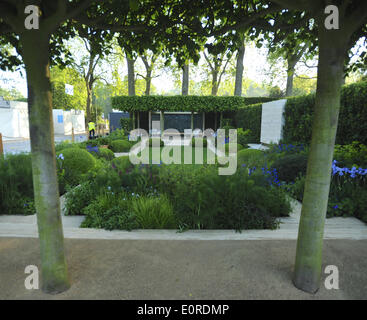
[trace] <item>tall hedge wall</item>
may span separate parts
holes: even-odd
[[[248,140],[254,143],[260,143],[261,125],[262,103],[255,104],[243,107],[237,110],[234,117],[236,127],[246,129],[244,130],[251,129],[251,136]]]
[[[160,96],[118,96],[112,97],[112,108],[127,112],[138,111],[182,111],[205,112],[210,112],[215,111],[219,112],[226,111],[235,111],[247,105],[274,100],[274,99],[266,97],[250,97],[224,96]]]
[[[367,145],[367,82],[365,81],[345,86],[343,86],[341,94],[341,104],[336,141],[337,144],[349,144],[355,140]],[[289,98],[287,101],[284,114],[285,118],[285,124],[283,128],[283,132],[284,142],[303,143],[309,144],[311,140],[313,113],[314,115],[315,95],[311,95]]]

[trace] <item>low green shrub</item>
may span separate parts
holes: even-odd
[[[67,140],[66,141],[62,141],[57,143],[55,143],[55,149],[56,153],[64,149],[70,148],[74,148],[82,146],[81,145],[81,143],[72,143],[71,141]]]
[[[351,216],[358,218],[367,223],[367,180],[366,169],[348,168],[343,168],[333,164],[327,212],[327,217],[342,216],[346,217]],[[305,176],[300,176],[296,178],[295,182],[287,185],[287,189],[293,197],[300,201],[303,201],[303,195],[306,178]]]
[[[244,149],[244,145],[243,147],[242,145],[237,143],[236,145],[237,151],[238,152]],[[225,144],[225,152],[228,153],[229,151],[229,143]]]
[[[26,215],[35,213],[33,189],[32,171],[31,154],[7,154],[4,156],[0,155],[0,214],[22,214]]]
[[[112,150],[105,148],[99,148],[99,153],[97,155],[98,158],[102,158],[107,160],[109,161],[115,158],[115,156]]]
[[[255,149],[242,149],[244,150],[240,150],[237,154],[237,165],[240,166],[245,165],[248,167],[263,167],[266,162],[265,156],[263,151]]]
[[[95,187],[91,182],[87,181],[73,188],[69,189],[65,196],[65,212],[64,210],[65,215],[79,215],[83,214],[83,210],[87,205],[91,203],[96,196],[96,191]]]
[[[113,169],[115,169],[119,172],[120,172],[124,173],[130,169],[134,166],[131,162],[129,158],[129,156],[122,156],[116,158],[111,161],[111,165]]]
[[[123,129],[116,129],[110,133],[108,137],[109,137],[110,140],[123,140],[127,138],[126,133],[127,132]]]
[[[58,171],[59,178],[63,184],[73,186],[78,185],[85,174],[89,171],[94,169],[96,165],[96,160],[88,151],[78,148],[68,148],[64,149],[57,153],[57,157]]]
[[[245,146],[249,143],[251,143],[251,130],[249,129],[245,130],[241,128],[237,128],[237,139],[238,143],[244,146]]]
[[[96,141],[100,147],[101,144],[102,145],[109,145],[111,141],[111,138],[109,137],[100,137],[94,140],[90,140],[92,141]]]
[[[356,166],[360,166],[367,167],[367,146],[355,141],[348,145],[335,145],[334,154],[334,159],[340,162],[340,165],[348,167]]]
[[[235,230],[258,228],[277,228],[276,216],[287,215],[290,211],[290,206],[284,191],[269,185],[265,177],[259,174],[254,174],[250,176],[248,170],[238,170],[234,175],[228,176],[219,175],[216,166],[172,165],[168,166],[162,166],[159,172],[157,187],[158,191],[167,195],[173,205],[179,226],[194,229],[237,229]],[[274,207],[273,201],[278,201]]]
[[[125,152],[129,152],[130,148],[131,148],[131,144],[126,140],[113,140],[109,146],[109,147],[113,152],[118,153]]]
[[[116,195],[111,192],[97,196],[88,206],[83,209],[83,212],[86,216],[84,221],[82,222],[81,227],[88,228],[101,228],[109,230],[116,229],[131,230],[139,227],[135,216],[132,211],[130,203],[126,194],[120,194]]]
[[[162,196],[156,197],[147,196],[135,198],[132,202],[132,209],[135,215],[140,227],[144,229],[167,229],[176,227],[175,218],[173,211],[173,207],[168,199],[165,195],[160,195]]]
[[[291,196],[301,202],[303,201],[303,197],[305,182],[306,176],[304,175],[299,175],[295,180],[295,181],[288,184],[287,189]]]
[[[277,169],[278,176],[281,181],[290,182],[294,181],[300,175],[305,175],[307,167],[307,155],[303,154],[289,154],[291,155],[286,155],[274,161],[271,167]]]

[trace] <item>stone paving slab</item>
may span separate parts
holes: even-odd
[[[78,239],[85,239],[148,240],[279,240],[284,239],[293,240],[297,239],[301,206],[300,202],[292,202],[293,207],[293,211],[290,217],[280,218],[280,228],[275,230],[244,230],[240,233],[233,230],[191,230],[179,233],[175,230],[138,230],[130,231],[114,230],[110,231],[106,230],[87,228],[79,228],[80,224],[84,220],[84,216],[62,216],[64,235],[65,238]],[[337,218],[326,219],[325,226],[324,239],[345,239],[360,240],[367,239],[367,225],[356,218]],[[0,215],[0,237],[23,237],[38,238],[38,232],[36,220],[36,216],[12,216]]]

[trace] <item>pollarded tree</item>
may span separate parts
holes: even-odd
[[[287,9],[307,13],[313,18],[317,27],[318,35],[319,58],[314,119],[312,131],[312,137],[307,169],[306,180],[298,238],[295,269],[294,274],[294,284],[300,289],[310,292],[316,292],[319,288],[321,276],[323,234],[330,185],[331,169],[340,105],[340,96],[346,53],[354,43],[349,42],[351,38],[367,24],[367,2],[349,0],[341,1],[333,0],[329,1],[317,0],[271,0]]]
[[[341,87],[344,71],[344,64],[347,52],[354,44],[350,39],[358,39],[355,35],[360,33],[367,23],[367,2],[356,0],[261,0],[257,1],[245,1],[252,5],[244,9],[240,6],[234,6],[232,11],[222,14],[225,24],[217,27],[212,33],[225,33],[228,29],[239,30],[251,24],[255,28],[266,31],[292,29],[295,25],[306,28],[311,18],[317,31],[318,47],[319,52],[316,96],[312,134],[307,170],[301,217],[299,229],[294,277],[295,286],[307,292],[316,292],[319,288],[321,276],[322,252],[324,225],[327,207],[331,175],[331,169],[340,105],[340,97]],[[223,4],[224,0],[218,0],[214,2],[218,7]]]
[[[130,9],[129,3],[118,1],[64,0],[52,1],[41,0],[35,1],[35,5],[30,5],[30,1],[18,1],[0,1],[0,38],[2,43],[10,43],[20,53],[27,73],[28,95],[28,104],[34,190],[41,254],[42,289],[46,292],[55,293],[64,291],[70,286],[65,258],[57,176],[52,117],[52,97],[50,79],[50,60],[57,62],[63,59],[63,40],[75,35],[75,26],[79,24],[112,31],[147,31],[151,22],[149,15],[145,15],[145,10],[155,11],[151,1],[144,2],[144,6],[140,6],[134,10]],[[1,56],[1,68],[6,68],[17,61]]]

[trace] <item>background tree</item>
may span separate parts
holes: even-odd
[[[203,54],[204,56],[209,68],[209,73],[211,77],[211,95],[217,96],[218,90],[223,76],[230,61],[233,54],[233,52],[221,43],[219,44],[208,44],[207,46],[208,50],[207,54],[204,49]]]
[[[80,75],[78,71],[73,68],[68,67],[62,68],[55,66],[51,68],[50,73],[52,96],[52,105],[54,109],[62,109],[67,110],[74,109],[76,110],[81,109],[85,111],[85,102],[87,98],[87,93],[84,78]],[[66,94],[65,89],[65,83],[74,86],[74,91],[73,95]]]
[[[325,27],[325,20],[327,16],[325,12],[326,2],[317,0],[308,1],[270,0],[288,9],[307,13],[314,19],[318,34],[319,59],[315,108],[312,136],[309,155],[298,238],[294,279],[296,287],[309,292],[315,292],[319,289],[321,274],[323,233],[330,185],[331,169],[340,105],[340,97],[341,85],[344,73],[344,66],[346,54],[353,44],[350,41],[354,34],[360,32],[367,22],[367,2],[353,1],[328,1],[326,5],[334,5],[338,10],[337,15],[341,25],[331,29]],[[336,22],[334,18],[334,27]]]
[[[151,21],[146,17],[153,16],[144,14],[146,10],[155,11],[156,7],[149,2],[144,2],[144,6],[140,6],[135,10],[130,10],[129,3],[114,1],[95,2],[90,0],[70,1],[64,0],[52,1],[38,0],[37,4],[39,21],[39,29],[26,29],[24,24],[26,16],[24,7],[29,4],[27,0],[14,2],[0,1],[0,36],[1,42],[11,44],[21,56],[27,73],[28,96],[28,106],[31,144],[33,180],[41,254],[42,287],[44,291],[52,293],[62,292],[70,286],[65,258],[57,176],[52,116],[52,96],[50,78],[50,57],[54,63],[63,63],[67,56],[63,40],[76,35],[75,28],[79,24],[114,31],[126,30],[140,32],[148,30]],[[1,68],[6,69],[13,64],[20,62],[6,56],[1,56]]]

